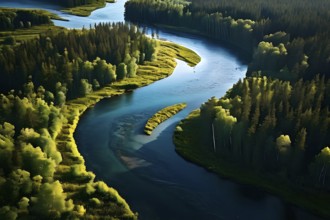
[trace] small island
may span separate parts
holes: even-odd
[[[182,110],[187,106],[185,103],[179,103],[162,109],[153,115],[147,122],[144,130],[145,134],[150,135],[151,135],[153,130],[160,124],[166,120],[170,118]]]

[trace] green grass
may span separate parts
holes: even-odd
[[[180,59],[184,61],[190,66],[194,66],[200,62],[201,60],[200,55],[199,57],[196,53],[192,53],[191,50],[180,45],[174,43],[168,42],[162,42],[163,46],[172,50],[178,59]]]
[[[151,135],[154,129],[160,124],[166,120],[170,118],[182,110],[186,107],[186,104],[184,103],[179,103],[162,109],[153,115],[147,122],[145,126],[144,132],[148,135]]]
[[[293,184],[284,178],[263,172],[259,172],[240,165],[234,162],[226,161],[213,152],[212,142],[210,142],[211,138],[206,134],[201,133],[201,131],[207,130],[206,126],[209,126],[199,118],[200,110],[195,110],[185,119],[179,123],[174,134],[173,139],[176,147],[176,151],[185,159],[201,166],[221,176],[238,182],[244,184],[252,185],[263,189],[268,192],[279,196],[284,200],[291,203],[308,210],[316,214],[326,218],[330,218],[330,194],[310,188],[299,187]]]

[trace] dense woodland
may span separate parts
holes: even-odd
[[[40,87],[52,93],[47,95],[48,103],[54,100],[56,105],[62,103],[61,99],[63,95],[71,99],[85,94],[89,92],[93,89],[97,89],[118,79],[119,80],[128,77],[135,77],[137,65],[142,63],[146,60],[151,60],[154,50],[154,42],[150,39],[142,35],[136,27],[125,24],[100,24],[91,29],[75,30],[53,34],[43,35],[39,39],[23,42],[16,46],[3,46],[0,51],[0,76],[2,80],[0,82],[0,91],[5,93],[13,89],[17,91],[22,89],[24,84],[31,82],[36,88]]]
[[[313,185],[330,189],[330,176],[328,172],[330,160],[330,151],[327,146],[330,142],[329,130],[330,126],[329,110],[330,100],[330,81],[318,76],[309,82],[300,80],[296,83],[292,84],[286,81],[275,80],[265,77],[249,77],[240,81],[219,100],[214,97],[200,107],[199,119],[204,123],[205,133],[209,134],[208,140],[212,140],[212,123],[214,127],[215,139],[215,150],[211,141],[209,144],[209,150],[214,151],[219,157],[261,171],[270,172],[282,177],[286,177],[298,184],[305,185]]]
[[[106,0],[37,0],[35,1],[47,2],[58,5],[66,7],[73,7],[85,5],[90,4],[97,3],[101,3],[105,4]]]
[[[211,127],[213,123],[215,134],[216,149],[215,153],[220,158],[235,164],[263,172],[266,176],[270,174],[283,177],[295,184],[306,185],[329,190],[330,186],[330,133],[329,95],[330,89],[330,31],[328,27],[330,2],[321,0],[314,1],[302,0],[282,0],[276,1],[254,0],[250,1],[234,0],[192,0],[188,2],[171,0],[132,0],[126,3],[126,18],[135,22],[150,22],[196,30],[211,38],[216,39],[226,44],[230,44],[251,57],[246,79],[239,82],[221,99],[212,98],[201,107],[197,117],[201,126],[204,124],[205,132],[197,132],[199,138],[209,140],[208,145],[201,141],[205,151],[214,152]],[[184,127],[185,123],[179,128],[175,137],[185,137],[185,130],[194,129],[188,126]],[[198,138],[190,137],[194,140],[187,140],[180,142],[195,144]]]
[[[37,10],[24,10],[16,9],[18,10],[8,9],[1,9],[0,16],[0,31],[14,30],[20,28],[29,28],[33,26],[44,24],[51,24],[52,22],[48,16],[41,12]]]
[[[246,1],[238,0],[232,1],[228,0],[192,0],[190,4],[182,1],[168,0],[131,0],[126,3],[126,18],[135,22],[152,22],[158,24],[172,25],[178,27],[184,27],[200,31],[210,37],[232,45],[246,52],[249,56],[253,57],[257,48],[265,52],[266,56],[262,59],[253,59],[252,66],[248,69],[248,74],[251,75],[259,69],[262,75],[272,75],[274,70],[282,74],[275,76],[278,78],[294,81],[302,77],[306,79],[313,79],[316,74],[324,75],[329,79],[330,65],[329,55],[330,53],[330,31],[328,27],[330,2],[321,0],[311,2],[307,0],[302,1],[294,0],[289,1],[281,0],[276,2],[260,0]],[[308,58],[308,66],[306,61]]]
[[[75,144],[67,141],[67,134],[58,135],[65,129],[69,131],[68,120],[75,124],[80,111],[69,111],[64,103],[68,100],[86,95],[105,86],[128,77],[136,77],[137,65],[153,59],[156,45],[154,40],[146,37],[133,25],[120,23],[116,24],[99,24],[87,29],[45,33],[32,40],[24,40],[19,42],[11,41],[6,42],[0,46],[0,91],[0,168],[0,219],[32,218],[36,216],[44,219],[75,218],[96,218],[100,216],[112,216],[116,218],[135,219],[136,217],[116,191],[100,181],[94,181],[95,175],[86,171],[84,160],[79,153]],[[1,19],[0,24],[1,30],[9,30],[28,29],[35,25],[51,23],[49,19],[39,15],[36,11],[13,11],[0,12]],[[59,142],[64,150],[59,151]]]

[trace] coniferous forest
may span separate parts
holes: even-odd
[[[105,4],[106,0],[45,0],[47,1],[40,0],[36,0],[38,1],[47,2],[58,5],[65,7],[73,7],[85,5],[96,3],[98,3]]]
[[[200,57],[193,51],[173,43],[161,42],[147,36],[136,26],[126,23],[101,23],[80,29],[68,29],[54,26],[51,18],[60,19],[57,15],[41,10],[16,9],[0,8],[0,15],[0,212],[0,219],[137,219],[138,214],[133,212],[116,190],[100,180],[96,180],[95,173],[86,170],[85,160],[79,152],[73,136],[80,117],[84,112],[102,99],[120,95],[168,76],[172,73],[176,65],[174,58],[181,59],[193,66],[199,62]]]
[[[68,101],[78,97],[83,97],[116,81],[136,77],[138,65],[151,60],[154,55],[156,45],[155,40],[145,37],[136,26],[120,23],[114,24],[104,23],[93,26],[88,29],[55,31],[42,34],[37,38],[24,40],[16,42],[14,37],[6,37],[0,48],[0,88],[1,92],[0,99],[0,215],[0,219],[11,219],[31,217],[46,218],[79,218],[83,216],[91,218],[103,216],[116,216],[120,218],[135,219],[135,215],[116,191],[100,181],[94,181],[95,175],[86,171],[84,160],[73,143],[69,138],[72,133],[77,122],[76,118],[79,111],[72,111],[64,104]],[[28,29],[42,25],[52,25],[50,18],[39,11],[15,10],[5,10],[0,13],[1,20],[0,25],[2,31]]]
[[[65,95],[71,98],[77,97],[85,93],[84,86],[87,83],[94,88],[102,86],[118,79],[122,79],[126,77],[135,77],[137,64],[142,64],[145,60],[151,60],[154,49],[153,41],[143,36],[136,27],[125,24],[98,24],[91,30],[84,29],[45,35],[35,40],[24,42],[14,47],[10,46],[4,46],[0,53],[0,67],[3,71],[3,78],[0,83],[1,92],[9,92],[11,89],[20,90],[25,83],[32,82],[37,89],[40,85],[48,91],[52,92],[56,96],[59,90],[66,90]],[[62,86],[55,86],[58,82]]]
[[[293,189],[302,192],[311,192],[315,195],[328,195],[330,187],[330,116],[329,112],[330,70],[330,31],[328,27],[330,2],[321,0],[317,1],[273,1],[255,0],[251,1],[231,0],[193,0],[188,3],[184,1],[175,1],[133,0],[126,3],[126,18],[135,22],[151,22],[158,25],[189,32],[194,31],[211,38],[218,40],[223,44],[228,44],[246,54],[250,59],[246,78],[239,81],[220,99],[213,97],[178,125],[174,138],[178,152],[186,158],[223,174],[227,172],[220,166],[225,162],[235,167],[238,175],[240,170],[250,171],[268,182],[259,184],[272,192],[279,192],[273,187]],[[297,199],[284,195],[285,199],[301,204]],[[328,206],[329,196],[324,198],[324,207]],[[242,181],[258,185],[257,177],[255,181]],[[289,194],[286,189],[278,194]],[[228,175],[235,178],[235,173]]]
[[[262,75],[271,75],[276,70],[276,78],[294,81],[301,78],[308,79],[313,79],[316,74],[324,75],[329,78],[330,65],[329,58],[330,50],[329,46],[330,32],[327,27],[330,17],[329,13],[330,3],[322,0],[314,1],[300,1],[296,0],[288,1],[278,1],[274,2],[261,0],[247,1],[236,0],[232,1],[209,0],[205,1],[192,0],[190,5],[183,1],[174,1],[132,0],[126,3],[126,19],[137,22],[151,22],[157,24],[171,25],[177,27],[185,27],[189,29],[200,31],[210,37],[232,45],[245,52],[253,59],[248,72],[248,76],[260,70]],[[263,57],[256,57],[262,53]]]

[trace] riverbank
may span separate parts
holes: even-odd
[[[195,29],[190,29],[186,27],[178,26],[173,26],[162,24],[151,24],[158,28],[171,32],[176,33],[180,33],[191,34],[197,36],[203,37],[210,40],[214,41],[218,43],[223,47],[229,50],[243,61],[247,63],[249,63],[250,62],[252,58],[252,54],[248,51],[245,49],[226,41],[218,39],[217,38],[206,33],[204,33]]]
[[[91,179],[94,184],[99,184],[93,182],[95,175],[90,172],[86,172],[85,162],[79,151],[73,136],[80,118],[87,109],[93,106],[102,99],[120,95],[133,89],[148,85],[156,81],[164,78],[170,75],[174,70],[176,66],[175,58],[182,60],[193,66],[199,62],[200,58],[196,53],[188,49],[172,43],[166,42],[159,42],[156,58],[153,62],[147,62],[143,65],[140,65],[137,73],[137,77],[133,78],[128,78],[114,83],[90,94],[84,97],[69,101],[62,109],[63,115],[65,115],[66,121],[62,127],[62,129],[56,139],[57,148],[61,152],[63,159],[56,172],[57,179],[61,180],[64,190],[75,202],[83,204],[86,202],[81,195],[81,190],[89,187]],[[132,212],[124,199],[113,189],[102,185],[113,195],[109,198],[102,201],[103,197],[95,197],[100,201],[99,205],[90,207],[87,211],[91,216],[96,215],[101,218],[111,214],[107,210],[109,205],[119,207],[119,213],[129,219],[136,219],[137,215]],[[72,172],[72,166],[79,166],[79,171]],[[182,56],[187,54],[187,58]]]
[[[212,151],[207,147],[208,143],[204,140],[199,140],[195,132],[200,132],[202,123],[199,118],[199,110],[195,110],[185,119],[181,121],[177,127],[173,138],[176,148],[176,152],[188,161],[192,162],[208,170],[217,174],[221,177],[227,178],[241,184],[245,184],[260,188],[268,192],[279,196],[285,201],[296,205],[318,215],[326,218],[330,218],[330,213],[329,206],[330,198],[321,191],[317,191],[313,189],[298,187],[292,184],[287,180],[276,176],[252,170],[221,159]]]
[[[19,43],[23,41],[33,39],[38,37],[42,34],[46,34],[50,32],[56,33],[67,30],[63,27],[55,26],[52,22],[48,24],[33,25],[35,26],[17,28],[12,30],[4,30],[0,31],[0,44],[6,41],[7,38],[11,38],[13,39],[15,43]],[[37,15],[46,16],[54,20],[66,21],[68,20],[62,18],[59,16],[46,10],[26,9],[4,8],[0,8],[0,13],[15,13],[18,11],[24,11],[31,12]]]

